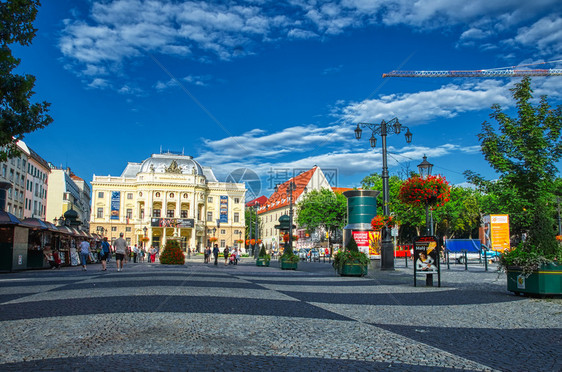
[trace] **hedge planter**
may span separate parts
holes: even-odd
[[[297,269],[298,263],[296,262],[284,261],[286,260],[280,259],[280,268],[283,270],[295,270]]]
[[[338,270],[338,274],[342,276],[363,276],[367,275],[368,270],[367,266],[357,262],[357,263],[353,262],[355,263],[347,263],[343,264],[342,268]]]
[[[526,294],[545,295],[562,295],[562,265],[548,264],[549,265],[544,265],[537,271],[533,272],[530,276],[526,277],[522,275],[522,271],[517,267],[509,267],[507,271],[507,278],[508,290],[518,294],[522,293]]]
[[[270,265],[270,260],[267,260],[259,258],[256,261],[256,266],[262,266],[269,267]]]

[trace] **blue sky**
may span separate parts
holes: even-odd
[[[441,70],[493,68],[562,60],[562,3],[558,0],[515,1],[464,0],[434,1],[378,0],[309,1],[305,0],[273,1],[265,0],[198,2],[154,0],[44,0],[35,24],[39,31],[30,47],[14,47],[14,54],[23,59],[18,71],[36,75],[35,99],[51,102],[52,125],[24,137],[26,143],[54,165],[70,166],[77,175],[91,182],[93,174],[119,176],[128,162],[140,162],[161,150],[181,151],[194,157],[203,165],[212,167],[220,180],[239,167],[251,169],[263,179],[263,195],[293,169],[309,169],[316,164],[337,174],[334,182],[341,187],[357,187],[364,176],[381,171],[381,148],[370,149],[366,131],[361,141],[355,140],[353,130],[358,122],[378,123],[396,117],[413,132],[413,143],[407,145],[402,134],[388,137],[390,174],[416,169],[425,153],[435,170],[454,184],[465,182],[462,172],[469,169],[491,178],[496,177],[480,153],[476,136],[494,103],[512,108],[509,89],[518,79],[450,78],[382,78],[382,74],[393,70]],[[562,77],[533,78],[535,95],[547,94],[555,105],[562,101]],[[546,68],[560,68],[561,63],[550,63]]]

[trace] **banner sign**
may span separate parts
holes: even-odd
[[[439,274],[439,287],[440,285],[440,267],[439,263],[440,253],[440,245],[438,239],[433,236],[422,236],[417,238],[414,244],[414,286],[416,286],[416,274]]]
[[[151,218],[151,227],[163,227],[184,228],[194,228],[194,219],[189,219],[169,218]]]
[[[380,258],[380,231],[352,231],[353,237],[358,247],[358,251],[365,253],[368,257],[373,258]]]
[[[119,220],[120,202],[120,192],[118,191],[112,191],[111,193],[110,208],[110,219],[113,220]]]
[[[509,215],[488,215],[483,218],[485,238],[485,244],[492,250],[503,252],[505,250],[509,250],[510,248]]]
[[[228,196],[220,196],[220,215],[219,222],[222,223],[228,223]]]

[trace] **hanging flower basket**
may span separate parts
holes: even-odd
[[[250,241],[248,238],[245,242],[246,245],[250,245]]]
[[[262,243],[262,239],[257,239],[257,244],[261,244]]]
[[[450,187],[445,178],[438,175],[439,176],[428,176],[423,178],[418,176],[412,177],[405,181],[402,186],[399,193],[399,198],[403,203],[413,205],[426,205],[438,207],[443,205],[450,200]]]
[[[240,244],[244,243],[244,240],[240,239],[241,240],[236,240],[236,243]]]
[[[394,225],[394,220],[392,216],[383,216],[377,215],[372,219],[371,224],[373,230],[378,231],[382,229],[382,228],[386,226],[387,227]]]
[[[287,233],[286,232],[283,236],[283,240],[286,244],[289,240],[289,234]],[[298,240],[298,236],[294,235],[293,234],[292,239],[293,241],[297,241]]]
[[[143,242],[147,242],[151,239],[147,237],[143,237],[139,239],[141,240],[139,241]]]
[[[218,241],[218,238],[214,237],[212,237],[208,240],[211,242],[214,242]]]
[[[251,239],[250,241],[250,245],[255,245],[256,244],[256,240],[255,239]]]

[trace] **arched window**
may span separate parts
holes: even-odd
[[[155,196],[158,197],[160,197],[160,192],[156,192]]]

